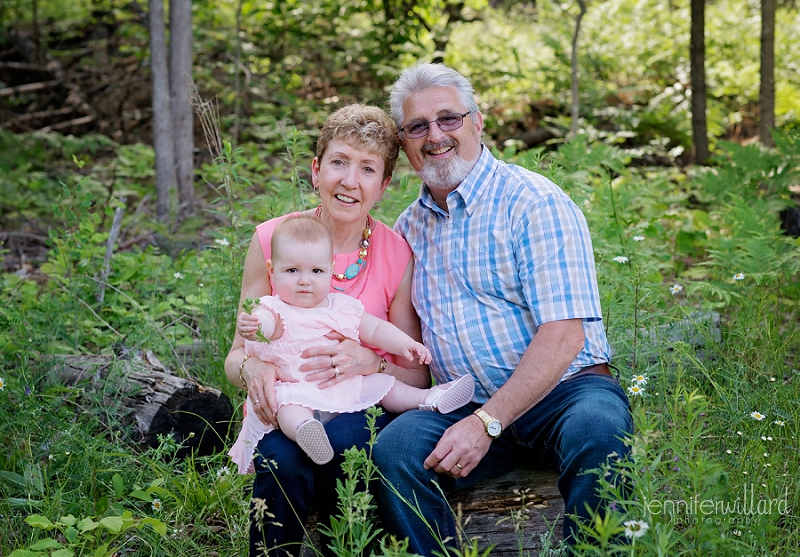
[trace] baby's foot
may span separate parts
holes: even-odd
[[[324,464],[332,460],[334,454],[323,425],[320,421],[313,419],[309,419],[298,426],[296,432],[296,442],[300,447],[312,460],[316,464]]]
[[[419,405],[419,410],[436,411],[444,414],[449,413],[465,405],[471,401],[474,394],[475,386],[474,381],[471,375],[466,375],[454,381],[432,387],[423,404]]]

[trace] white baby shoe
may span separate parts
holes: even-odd
[[[296,432],[296,442],[300,447],[312,460],[316,464],[324,464],[332,460],[334,454],[323,425],[320,421],[313,419],[309,419],[298,426]]]
[[[419,410],[430,411],[437,411],[443,414],[449,413],[469,403],[472,399],[475,389],[475,384],[471,375],[466,375],[456,380],[440,385],[432,387],[424,403],[419,405]]]

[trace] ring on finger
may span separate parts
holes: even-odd
[[[254,399],[254,403],[257,405],[261,402],[257,399]]]
[[[337,367],[337,364],[336,364],[334,359],[331,355],[331,363],[330,367],[334,369],[338,368]]]
[[[334,365],[334,378],[338,378],[340,375],[340,371],[337,366],[336,368]]]
[[[456,463],[455,466],[460,470],[464,469],[463,468],[462,465],[461,465],[458,463]]]

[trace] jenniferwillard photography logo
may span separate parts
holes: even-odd
[[[669,516],[672,524],[693,524],[704,522],[719,524],[752,524],[756,522],[763,516],[778,514],[784,515],[789,513],[788,502],[788,488],[786,488],[782,498],[771,498],[757,491],[752,483],[745,485],[743,491],[734,499],[700,499],[700,495],[687,499],[655,499],[645,501],[645,505],[651,514]]]

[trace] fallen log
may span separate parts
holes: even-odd
[[[170,435],[182,446],[177,455],[182,458],[192,452],[196,455],[207,455],[223,450],[230,441],[232,431],[233,407],[227,395],[216,389],[204,386],[190,378],[178,377],[162,364],[152,352],[134,351],[121,358],[106,355],[56,356],[50,379],[62,385],[79,385],[102,394],[103,411],[110,411],[123,427],[133,428],[133,442],[143,448],[158,446],[158,435]]]
[[[558,473],[526,468],[520,468],[472,487],[448,495],[448,499],[462,532],[462,544],[470,545],[470,540],[477,539],[480,555],[491,546],[491,555],[509,557],[523,555],[537,556],[542,548],[542,537],[552,533],[551,542],[554,545],[563,538],[562,533],[565,506],[557,487]],[[316,530],[316,516],[310,516],[308,535],[300,557],[313,557],[316,553],[309,545],[319,548],[319,536]]]

